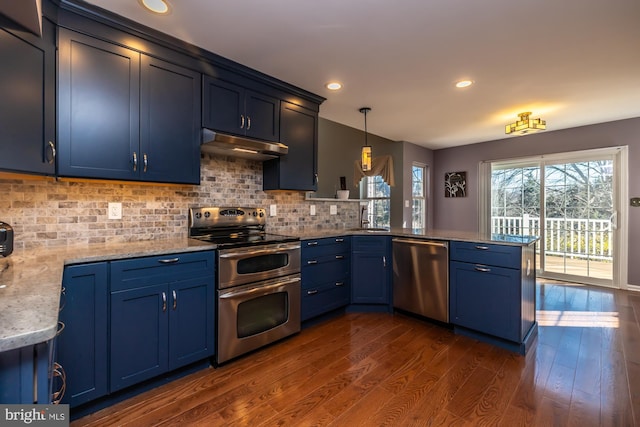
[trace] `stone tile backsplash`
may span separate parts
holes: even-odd
[[[331,228],[354,227],[358,225],[358,202],[345,202],[307,201],[303,192],[282,191],[262,192],[262,162],[206,155],[202,158],[201,185],[156,185],[130,183],[86,182],[23,180],[0,180],[0,219],[15,227],[15,248],[30,248],[84,243],[137,241],[164,238],[181,238],[187,235],[189,206],[242,206],[267,208],[271,204],[277,204],[277,216],[267,218],[267,227],[270,232],[283,234],[294,231],[308,231]],[[107,219],[108,202],[122,202],[122,220]],[[330,204],[338,205],[338,215],[329,215]],[[310,204],[316,205],[316,216],[309,216]]]

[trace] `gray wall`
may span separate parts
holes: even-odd
[[[313,196],[318,197],[334,197],[336,189],[339,189],[339,176],[347,176],[347,187],[350,191],[350,198],[355,199],[360,198],[360,188],[353,183],[354,162],[360,158],[361,147],[364,143],[364,131],[321,118],[319,122],[318,149],[318,171],[319,177],[318,190]],[[433,151],[407,142],[397,142],[368,133],[368,141],[372,148],[373,156],[390,155],[394,158],[394,167],[395,187],[391,187],[391,227],[402,227],[411,223],[411,207],[405,209],[403,201],[411,199],[411,167],[414,161],[428,166],[428,171],[432,170],[433,158]],[[432,224],[432,203],[427,203],[427,212],[428,224]],[[432,182],[429,176],[426,181]]]
[[[506,159],[617,146],[629,146],[629,171],[628,184],[630,197],[640,197],[640,169],[635,166],[640,164],[640,118],[630,119],[575,128],[541,133],[439,150],[435,150],[433,159],[434,211],[434,228],[478,231],[478,166],[481,161]],[[454,171],[467,171],[468,196],[463,198],[444,198],[444,173]],[[628,208],[629,237],[628,254],[640,254],[640,208]],[[634,261],[634,257],[629,255],[628,284],[640,285],[640,264]],[[628,206],[628,200],[624,200],[622,206]],[[625,214],[627,210],[623,210],[620,215]]]

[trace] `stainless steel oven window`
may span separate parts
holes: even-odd
[[[238,260],[237,265],[237,274],[249,274],[275,270],[289,265],[289,257],[288,253],[277,253],[275,254],[269,254],[253,256],[248,258]]]
[[[238,305],[237,320],[237,334],[238,338],[243,338],[255,335],[272,329],[287,322],[289,310],[288,292],[279,292],[259,297],[243,302]]]

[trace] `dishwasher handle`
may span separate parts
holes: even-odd
[[[414,239],[405,239],[396,238],[392,239],[393,244],[394,243],[403,243],[421,245],[430,246],[434,246],[438,247],[447,248],[448,246],[446,242],[441,242],[424,240]]]

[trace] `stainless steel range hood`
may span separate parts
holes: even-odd
[[[288,146],[277,142],[272,142],[225,134],[204,128],[202,135],[202,142],[201,149],[203,152],[215,154],[259,160],[266,160],[279,157],[288,153]]]

